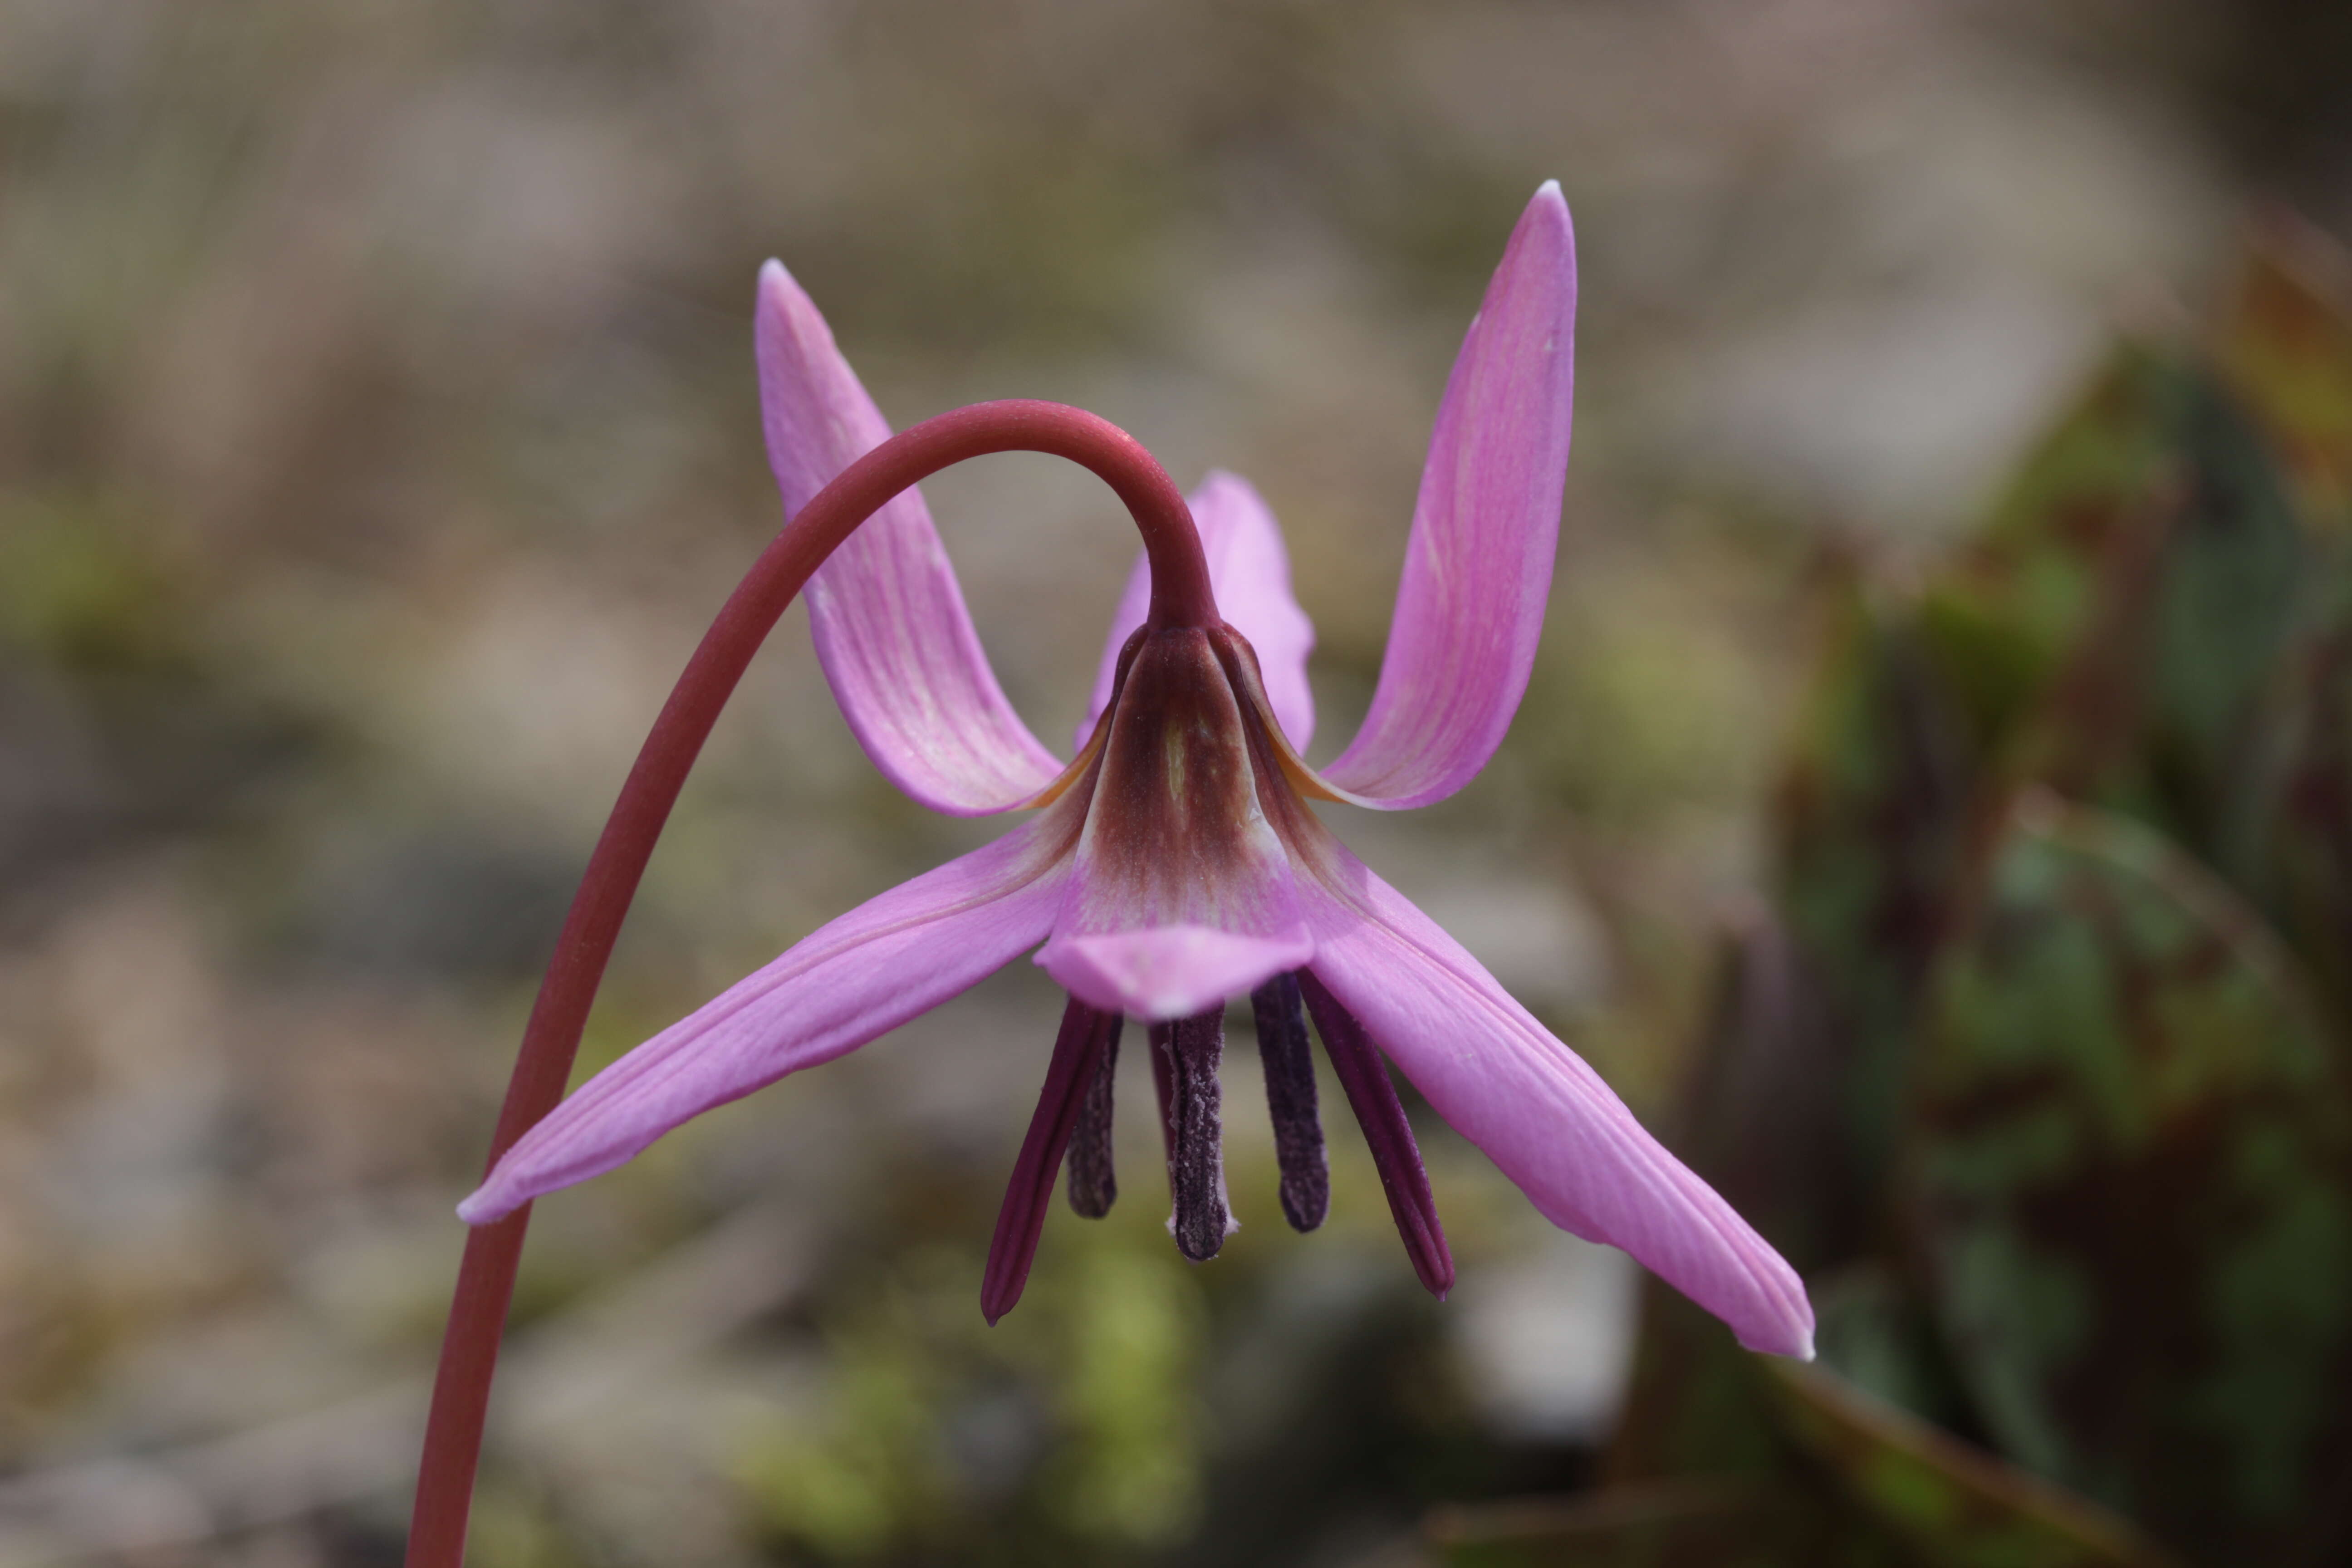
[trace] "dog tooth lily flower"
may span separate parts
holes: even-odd
[[[1011,401],[957,409],[891,436],[805,295],[772,263],[761,277],[757,340],[769,448],[790,517],[717,616],[655,722],[587,866],[523,1037],[483,1185],[459,1207],[470,1231],[433,1390],[409,1543],[409,1568],[457,1568],[499,1343],[533,1197],[617,1166],[691,1116],[875,1038],[1031,950],[1070,997],[992,1245],[982,1303],[992,1322],[1020,1296],[1056,1172],[1066,1164],[1073,1207],[1099,1215],[1116,1197],[1108,1147],[1114,1061],[1127,1018],[1145,1023],[1181,1250],[1206,1259],[1231,1228],[1218,1146],[1223,1006],[1245,993],[1255,1011],[1286,1219],[1302,1230],[1321,1222],[1328,1192],[1306,1021],[1310,1016],[1369,1144],[1416,1272],[1442,1295],[1453,1267],[1385,1056],[1559,1226],[1627,1250],[1767,1352],[1810,1356],[1812,1313],[1795,1274],[1724,1202],[1654,1141],[1594,1073],[1505,992],[1465,950],[1348,852],[1307,806],[1316,798],[1400,810],[1457,792],[1492,756],[1526,689],[1548,595],[1569,441],[1575,277],[1569,212],[1548,184],[1524,213],[1453,369],[1431,440],[1382,672],[1360,733],[1319,773],[1300,760],[1314,718],[1305,669],[1312,627],[1291,597],[1280,531],[1248,485],[1216,474],[1186,503],[1151,457],[1116,426],[1064,405]],[[847,913],[561,1100],[585,1019],[628,905],[695,757],[765,635],[804,586],[820,660],[855,733],[879,768],[915,799],[958,816],[1034,808],[1012,833]],[[1129,505],[1146,550],[1116,618],[1075,761],[1065,766],[1020,722],[989,668],[916,482],[963,458],[1010,449],[1047,451],[1089,467]]]
[[[1028,952],[1070,994],[1044,1090],[1006,1196],[982,1290],[992,1322],[1019,1298],[1056,1173],[1067,1162],[1073,1205],[1098,1215],[1115,1196],[1108,1150],[1112,1069],[1126,1018],[1146,1025],[1173,1194],[1172,1233],[1188,1258],[1213,1257],[1231,1226],[1220,1160],[1218,1066],[1226,999],[1247,994],[1257,1015],[1286,1217],[1301,1230],[1321,1222],[1328,1193],[1305,1021],[1309,1014],[1371,1149],[1415,1270],[1441,1296],[1454,1274],[1413,1138],[1381,1062],[1384,1056],[1561,1227],[1622,1247],[1720,1317],[1754,1350],[1808,1355],[1811,1312],[1796,1276],[1751,1228],[1647,1133],[1596,1074],[1504,991],[1468,952],[1346,850],[1307,805],[1314,797],[1390,810],[1429,805],[1464,787],[1496,751],[1528,684],[1550,581],[1569,446],[1575,279],[1570,216],[1556,185],[1546,184],[1523,214],[1446,385],[1421,485],[1390,643],[1362,731],[1320,773],[1300,760],[1314,721],[1306,672],[1312,626],[1293,598],[1276,520],[1247,483],[1214,473],[1190,500],[1210,583],[1192,616],[1153,616],[1154,560],[1140,560],[1113,622],[1076,760],[1065,766],[1023,725],[991,671],[920,495],[902,490],[817,569],[807,592],[818,656],[853,731],[875,763],[913,799],[952,815],[1036,808],[1008,835],[847,913],[591,1080],[512,1146],[459,1212],[475,1225],[624,1163],[689,1117],[863,1045]],[[761,275],[756,332],[768,443],[787,511],[795,513],[889,432],[805,294],[772,262]]]

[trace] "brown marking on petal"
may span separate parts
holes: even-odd
[[[1339,875],[1339,862],[1326,852],[1336,841],[1307,803],[1307,797],[1345,799],[1326,790],[1288,745],[1265,694],[1255,652],[1241,634],[1228,625],[1209,635],[1239,707],[1261,814],[1290,858],[1294,868],[1314,876],[1335,896],[1353,905],[1357,901],[1345,877]]]
[[[1116,923],[1081,919],[1081,929],[1129,929],[1141,925],[1193,923],[1248,931],[1261,924],[1224,903],[1237,890],[1263,884],[1266,861],[1281,854],[1266,833],[1243,711],[1208,634],[1195,627],[1138,633],[1110,716],[1080,851],[1087,887],[1103,910],[1117,911]]]
[[[1264,689],[1261,667],[1253,645],[1236,629],[1227,623],[1210,634],[1246,717],[1255,715],[1252,737],[1253,753],[1263,781],[1268,774],[1282,778],[1295,795],[1349,804],[1361,804],[1360,798],[1328,783],[1293,748],[1274,712]],[[1255,732],[1261,723],[1265,732],[1262,738]]]
[[[1025,885],[1077,852],[1082,843],[1097,776],[1101,767],[1101,747],[1092,743],[1073,765],[1069,784],[1056,785],[1055,798],[1045,804],[1039,821],[1044,826],[1035,843],[1034,871],[1018,885]]]
[[[1017,804],[1013,809],[1043,808],[1061,799],[1082,781],[1088,786],[1081,793],[1081,799],[1091,795],[1091,774],[1099,760],[1109,733],[1111,717],[1115,713],[1129,667],[1145,633],[1140,627],[1124,645],[1117,665],[1111,695],[1083,748],[1065,769],[1034,796]]]

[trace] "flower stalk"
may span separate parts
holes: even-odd
[[[713,621],[654,723],[598,841],[562,929],[527,1026],[492,1140],[488,1170],[562,1100],[587,1017],[630,903],[690,769],[755,652],[819,567],[874,512],[924,478],[969,458],[1023,449],[1076,461],[1107,481],[1135,518],[1151,568],[1149,624],[1154,630],[1220,625],[1205,558],[1184,497],[1143,446],[1111,423],[1077,408],[1042,401],[1009,400],[965,406],[913,426],[866,452],[798,510],[759,556]],[[500,1220],[473,1228],[465,1249],[432,1394],[407,1554],[406,1568],[458,1568],[491,1384],[530,1215],[528,1204]]]

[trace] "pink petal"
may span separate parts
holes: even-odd
[[[1073,812],[1050,811],[984,847],[892,889],[824,927],[771,963],[594,1077],[517,1142],[457,1212],[469,1225],[493,1222],[531,1198],[616,1168],[682,1122],[795,1071],[833,1059],[967,989],[1045,938],[1062,895],[1076,821]]]
[[[1598,1075],[1511,998],[1456,942],[1328,837],[1318,851],[1321,873],[1298,881],[1318,944],[1311,972],[1355,1016],[1445,1120],[1486,1152],[1551,1221],[1583,1238],[1619,1246],[1727,1324],[1750,1350],[1811,1358],[1813,1318],[1803,1287],[1790,1268],[1722,1199],[1654,1141]]]
[[[1458,355],[1440,408],[1425,466],[1381,679],[1363,728],[1324,777],[1361,804],[1393,809],[1428,805],[1458,790],[1478,773],[1501,742],[1528,681],[1550,585],[1570,441],[1576,279],[1570,215],[1556,184],[1546,184],[1526,209]]]
[[[1305,962],[1314,952],[1295,889],[1288,857],[1263,815],[1240,709],[1207,631],[1174,627],[1142,637],[1128,671],[1097,772],[1075,866],[1049,942],[1035,960],[1069,991],[1092,1006],[1155,1022],[1192,1016]]]
[[[1250,642],[1257,655],[1267,698],[1294,750],[1304,751],[1313,731],[1314,705],[1307,676],[1307,660],[1316,640],[1312,622],[1292,595],[1289,564],[1281,531],[1266,503],[1244,479],[1223,470],[1213,470],[1188,500],[1198,528],[1221,616]],[[1076,745],[1082,748],[1111,698],[1118,660],[1127,639],[1145,620],[1150,594],[1149,563],[1139,552],[1112,623],[1085,722],[1076,731]]]
[[[876,766],[913,799],[944,813],[969,816],[1005,809],[1038,793],[1061,769],[1007,702],[987,660],[920,492],[910,489],[854,532],[813,578],[806,592],[817,655],[848,723]],[[822,314],[781,265],[771,260],[761,271],[755,336],[767,444],[787,515],[796,512],[847,465],[888,437],[889,427],[837,349]]]
[[[1307,962],[1315,951],[1292,900],[1286,910],[1283,900],[1269,889],[1264,911],[1254,911],[1255,922],[1271,929],[1266,934],[1230,931],[1191,923],[1157,926],[1091,935],[1056,936],[1036,960],[1064,987],[1096,1007],[1121,1012],[1150,1021],[1164,1021],[1199,1014]],[[1083,904],[1085,896],[1073,893],[1072,903]]]

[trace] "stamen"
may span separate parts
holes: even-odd
[[[1379,1051],[1360,1022],[1307,971],[1297,972],[1304,1000],[1370,1150],[1395,1222],[1416,1272],[1426,1288],[1442,1300],[1454,1284],[1454,1268],[1416,1142]]]
[[[1003,1199],[984,1272],[982,1306],[986,1321],[992,1325],[1019,1300],[1032,1266],[1054,1183],[1079,1113],[1079,1104],[1096,1080],[1097,1066],[1120,1026],[1118,1015],[1101,1013],[1072,998],[1066,1009],[1046,1078]]]
[[[1112,1209],[1117,1194],[1112,1138],[1113,1093],[1123,1016],[1109,1013],[1102,1048],[1079,1103],[1073,1139],[1067,1152],[1067,1197],[1072,1209],[1085,1218],[1102,1218]]]
[[[1152,1027],[1154,1055],[1167,1062],[1171,1171],[1173,1205],[1171,1227],[1182,1255],[1198,1263],[1214,1257],[1232,1229],[1222,1166],[1219,1068],[1223,1045],[1223,1009],[1221,1005],[1200,1015]]]
[[[1254,991],[1252,997],[1280,1178],[1280,1203],[1286,1217],[1295,1229],[1305,1233],[1318,1227],[1328,1213],[1329,1187],[1327,1154],[1318,1115],[1317,1089],[1298,979],[1294,973],[1283,973]]]

